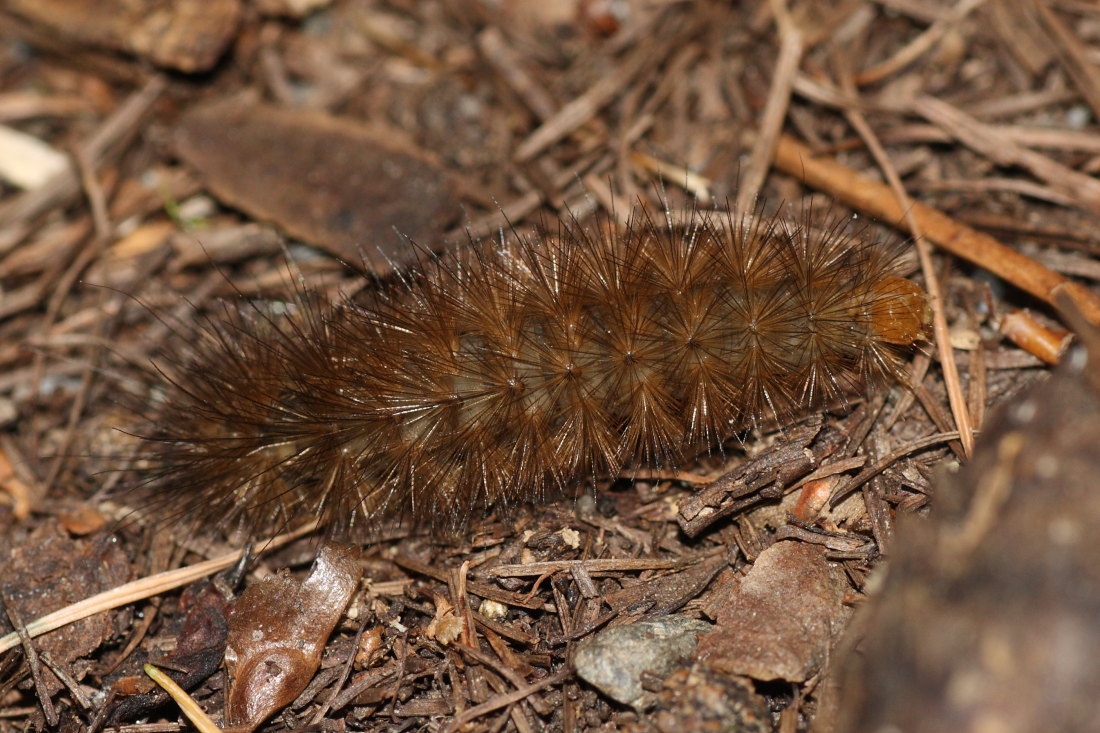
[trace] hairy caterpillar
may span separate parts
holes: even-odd
[[[295,316],[275,318],[247,306],[227,306],[225,321],[207,323],[183,353],[146,430],[145,464],[150,499],[182,517],[259,530],[302,516],[315,516],[334,532],[364,536],[386,522],[405,520],[439,529],[459,528],[477,513],[573,491],[582,479],[615,473],[628,463],[670,467],[765,418],[787,419],[898,373],[905,348],[921,337],[927,321],[926,297],[917,285],[895,275],[896,254],[844,232],[841,221],[823,230],[782,219],[693,212],[682,221],[638,211],[621,231],[605,218],[589,229],[573,224],[533,241],[508,234],[408,268],[392,287],[374,290],[365,299],[318,305],[305,295]]]

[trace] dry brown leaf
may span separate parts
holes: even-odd
[[[213,193],[223,201],[261,219],[272,221],[292,236],[323,248],[348,262],[359,263],[364,256],[377,271],[389,269],[387,258],[408,261],[412,253],[405,238],[432,248],[460,211],[448,173],[430,156],[389,132],[384,133],[353,120],[305,110],[285,109],[227,99],[193,109],[184,116],[174,136],[179,155],[198,170]]]
[[[230,627],[225,659],[231,682],[226,704],[226,723],[239,731],[252,731],[271,715],[289,703],[303,690],[319,667],[325,644],[340,618],[358,584],[361,573],[358,549],[327,542],[322,548],[308,577],[300,582],[286,575],[273,576],[249,588],[238,598],[230,615]]]
[[[226,616],[228,605],[226,598],[212,581],[203,581],[188,587],[181,596],[179,606],[182,624],[170,624],[168,631],[176,638],[176,645],[166,657],[155,657],[151,660],[165,668],[162,672],[184,690],[193,690],[220,668],[226,646],[228,628]],[[108,723],[113,724],[145,717],[168,702],[168,694],[159,687],[150,687],[146,675],[119,680],[113,687],[118,696],[116,705],[107,715]]]
[[[761,553],[749,573],[722,593],[717,592],[712,602],[718,630],[700,639],[698,656],[715,670],[765,680],[781,679],[798,682],[805,681],[818,672],[825,661],[834,638],[842,631],[851,610],[842,603],[850,587],[845,574],[839,566],[826,560],[822,548],[798,542],[784,541],[773,545]]]

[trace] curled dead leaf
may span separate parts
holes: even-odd
[[[319,667],[325,643],[338,622],[358,584],[362,572],[357,549],[327,542],[322,548],[308,577],[300,582],[286,575],[273,576],[247,589],[237,600],[230,617],[230,627],[225,659],[231,682],[226,704],[226,723],[238,731],[252,731],[275,712],[291,702],[303,690]]]

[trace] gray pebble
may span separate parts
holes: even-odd
[[[681,616],[669,616],[611,628],[594,635],[579,643],[574,660],[575,667],[579,676],[609,697],[621,703],[637,706],[641,702],[644,692],[641,681],[642,674],[647,672],[663,679],[685,660],[694,656],[698,634],[712,630],[712,625],[706,622]]]

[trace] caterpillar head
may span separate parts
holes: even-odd
[[[907,279],[896,276],[887,276],[875,283],[869,309],[871,329],[881,342],[901,346],[908,346],[929,336],[932,314],[926,293],[919,285]]]

